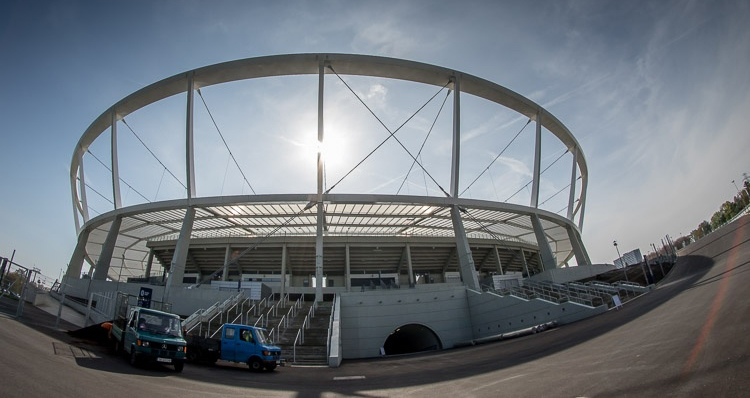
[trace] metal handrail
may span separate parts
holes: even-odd
[[[279,339],[279,334],[283,323],[285,325],[286,316],[282,316],[279,323],[271,330],[271,335],[273,335],[273,331],[275,330],[276,332],[276,336],[274,340],[274,341],[278,341]]]
[[[304,344],[304,330],[310,328],[310,319],[314,317],[314,312],[317,302],[314,302],[304,320],[302,325],[299,330],[295,339],[293,347],[293,361],[296,362],[296,347],[299,339],[299,345]],[[301,335],[301,340],[300,338]]]
[[[207,321],[207,335],[211,333],[211,324],[214,319],[218,316],[220,316],[224,313],[221,312],[219,312],[216,314]]]
[[[264,305],[265,302],[266,308],[268,305],[267,298],[263,298],[257,305],[255,314],[253,315],[257,316],[258,315],[258,311],[260,308],[260,307]]]
[[[293,346],[293,362],[296,362],[296,349],[297,343],[301,336],[301,340],[300,344],[304,344],[304,328],[300,328],[296,336]]]
[[[214,338],[222,329],[222,327],[219,327],[214,333],[209,336],[212,338]],[[207,334],[208,336],[208,331]]]
[[[229,312],[233,309],[235,309],[235,315],[237,312],[236,310],[240,303],[240,299],[242,298],[244,302],[244,292],[241,292],[236,295],[225,301],[225,305],[223,307],[222,311],[227,313],[227,321],[229,317]],[[226,307],[228,304],[229,308],[227,309]]]
[[[331,334],[332,332],[333,322],[335,313],[336,303],[339,299],[339,295],[335,295],[332,304],[331,309],[331,314],[329,318],[329,324],[326,342],[326,349],[327,357],[330,357]]]
[[[253,326],[258,326],[258,323],[262,321],[265,318],[263,317],[267,314],[262,314],[256,321]],[[263,325],[262,322],[261,325]]]
[[[248,311],[244,313],[244,320],[241,320],[241,323],[246,324],[249,322],[250,318],[250,312],[253,311],[257,316],[257,305],[255,302],[248,310]]]
[[[204,309],[199,309],[196,311],[183,321],[183,325],[186,329],[187,327],[188,332],[191,331],[200,324],[200,320]],[[194,322],[197,318],[198,322]]]

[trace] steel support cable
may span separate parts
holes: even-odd
[[[130,188],[132,190],[142,197],[145,201],[152,202],[142,194],[123,179],[120,177],[118,177],[120,181]],[[90,154],[111,173],[112,171],[110,167],[108,166],[102,161],[94,154],[89,150],[91,149],[87,149],[86,152]]]
[[[530,123],[533,120],[529,119],[527,122],[504,148],[486,167],[460,194],[463,195],[481,176],[490,169],[491,166],[496,162],[515,140],[523,131]]]
[[[154,200],[156,201],[158,196],[158,194],[160,190],[161,185],[163,181],[164,173],[165,175],[166,167],[163,171],[162,175],[159,182],[159,185],[157,186],[157,190],[155,194]]]
[[[180,184],[183,188],[187,190],[186,185],[182,183],[182,181],[173,174],[167,167],[151,150],[126,121],[123,117],[122,121],[125,125],[133,134],[138,140],[147,150],[162,167]]]
[[[250,188],[253,194],[257,194],[252,186],[247,179],[242,169],[238,163],[227,143],[216,122],[210,110],[209,109],[200,89],[196,89],[208,114],[223,142],[231,157],[241,174],[245,182]]]
[[[540,206],[544,204],[548,201],[550,200],[569,187],[570,187],[570,184],[567,185],[559,190],[543,201],[539,203],[539,207]]]
[[[450,196],[421,164],[417,159],[404,145],[395,135],[395,134],[430,102],[446,87],[452,82],[450,80],[424,104],[402,124],[397,129],[392,132],[376,114],[372,110],[333,68],[331,65],[326,66],[331,70],[359,101],[388,132],[389,133],[389,137],[378,145],[377,147],[358,163],[328,190],[325,193],[330,191],[364,162],[368,158],[391,138],[394,138],[396,141],[430,178],[447,197],[451,197]]]
[[[248,247],[227,262],[219,269],[208,276],[202,279],[194,286],[198,286],[205,280],[210,280],[221,272],[229,265],[233,262],[237,261],[246,254],[257,247],[280,230],[292,222],[292,221],[317,204],[314,200],[305,205],[305,207],[295,214],[289,217],[281,224],[277,226],[270,232],[260,237],[260,238],[255,244]]]
[[[567,148],[560,156],[543,170],[540,172],[540,176],[545,172],[564,156],[564,155],[568,153],[569,151]],[[505,200],[505,202],[509,201],[509,200],[520,192],[533,182],[533,179],[527,183]]]
[[[494,182],[494,178],[492,174],[491,170],[488,170],[489,176],[490,176],[490,180],[492,184],[493,190],[495,194],[496,199],[498,199],[499,201],[499,197],[496,186]]]
[[[417,157],[421,158],[421,154],[425,145],[435,126],[438,119],[441,114],[445,104],[451,92],[449,89],[439,109],[427,134],[424,139],[416,156]],[[416,163],[416,158],[410,166],[410,167],[396,194],[398,195],[406,182],[413,168]],[[430,101],[433,99],[431,97]]]
[[[102,194],[92,187],[87,183],[85,183],[85,186],[92,191],[98,195],[111,204],[114,205],[114,202],[104,195]],[[81,180],[79,179],[78,179],[79,181]]]
[[[562,212],[562,211],[567,209],[568,208],[567,204],[566,206],[556,212],[556,214],[558,214]],[[580,200],[581,199],[577,199],[573,202],[576,203],[574,202],[579,202]]]
[[[571,186],[571,184],[567,184],[567,185],[549,197],[539,204],[540,206],[542,205],[553,198],[566,189]],[[577,180],[581,179],[580,175],[577,179]]]

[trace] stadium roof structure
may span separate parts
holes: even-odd
[[[442,273],[472,268],[482,273],[516,271],[531,274],[566,265],[574,257],[578,264],[590,262],[580,238],[584,212],[588,174],[585,158],[576,139],[560,121],[536,103],[504,87],[469,74],[424,63],[374,56],[339,54],[293,54],[244,59],[212,65],[181,73],[150,85],[117,102],[95,119],[79,140],[71,161],[70,180],[78,242],[66,276],[80,276],[84,262],[89,262],[93,278],[118,280],[152,275],[158,266],[174,275],[197,274],[202,278],[215,275],[226,266],[236,274],[252,273],[263,274],[285,272],[311,275],[380,272],[405,273],[407,262],[412,272]],[[317,126],[319,142],[324,142],[324,80],[326,76],[362,76],[403,81],[446,88],[453,97],[449,187],[434,195],[334,193],[323,189],[323,162],[319,154],[317,168],[317,192],[198,196],[196,192],[195,151],[194,134],[194,94],[202,88],[229,82],[296,75],[317,75],[319,79]],[[463,197],[459,189],[462,94],[472,95],[509,109],[537,125],[529,205]],[[184,142],[172,145],[184,153],[185,184],[183,198],[126,205],[122,201],[119,157],[117,128],[126,116],[176,94],[186,94]],[[551,133],[572,157],[566,214],[562,215],[540,208],[542,130]],[[92,191],[102,195],[88,184],[82,163],[92,144],[109,131],[111,155],[107,167],[113,209],[91,218],[88,196]],[[422,166],[412,152],[413,163]]]

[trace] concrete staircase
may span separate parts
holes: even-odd
[[[309,326],[303,330],[303,325],[313,303],[305,302],[285,332],[280,335],[276,345],[282,348],[283,357],[290,363],[297,365],[312,366],[328,366],[327,351],[327,342],[329,325],[332,308],[332,302],[320,302],[314,312],[314,316],[309,319]],[[300,343],[298,336],[302,337],[304,332],[304,342]],[[298,338],[296,348],[294,343]]]
[[[329,325],[332,308],[332,302],[320,302],[312,313],[313,317],[309,318],[309,323],[306,328],[304,324],[314,303],[310,301],[301,302],[295,312],[289,310],[298,302],[294,300],[285,300],[281,302],[262,303],[246,302],[240,308],[232,307],[233,311],[219,312],[209,320],[198,324],[192,333],[209,337],[221,328],[223,323],[234,319],[239,314],[255,305],[257,306],[248,317],[243,317],[243,323],[263,327],[268,331],[273,343],[282,349],[282,357],[290,364],[313,366],[327,366],[327,342]],[[282,321],[286,316],[291,317],[282,324]],[[299,334],[300,338],[294,346]]]

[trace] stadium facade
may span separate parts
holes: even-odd
[[[64,279],[68,295],[90,297],[92,293],[116,290],[134,293],[143,285],[152,288],[156,299],[171,302],[175,311],[186,316],[232,294],[249,283],[260,283],[278,296],[307,294],[319,302],[337,296],[340,307],[340,335],[343,359],[381,355],[384,342],[393,331],[413,324],[430,332],[431,347],[444,348],[545,322],[566,322],[602,312],[602,307],[505,297],[486,290],[532,278],[550,280],[581,272],[591,264],[581,237],[588,179],[586,160],[576,139],[558,119],[536,103],[498,84],[452,69],[400,59],[348,54],[293,54],[244,59],[194,69],[156,82],[120,100],[95,119],[82,135],[74,151],[70,169],[71,192],[78,239]],[[271,77],[280,78],[300,75],[318,77],[315,129],[319,143],[326,142],[326,79],[354,76],[405,82],[447,90],[451,117],[449,175],[438,195],[407,195],[395,193],[338,193],[326,188],[324,159],[318,151],[314,192],[198,196],[196,169],[195,109],[200,88]],[[460,189],[463,98],[476,97],[514,113],[534,127],[529,205],[464,197]],[[173,152],[184,154],[184,197],[126,205],[121,198],[126,183],[120,175],[118,137],[125,117],[175,95],[184,98],[184,134],[181,141],[171,143]],[[571,159],[571,169],[559,186],[567,186],[566,205],[561,214],[540,208],[543,133],[565,148]],[[83,168],[97,139],[109,152],[109,162],[103,162],[108,172],[107,189],[94,190]],[[90,199],[94,192],[108,197],[113,208],[92,217]],[[419,156],[405,148],[414,167],[423,167]],[[396,133],[387,129],[387,139],[396,139]]]

